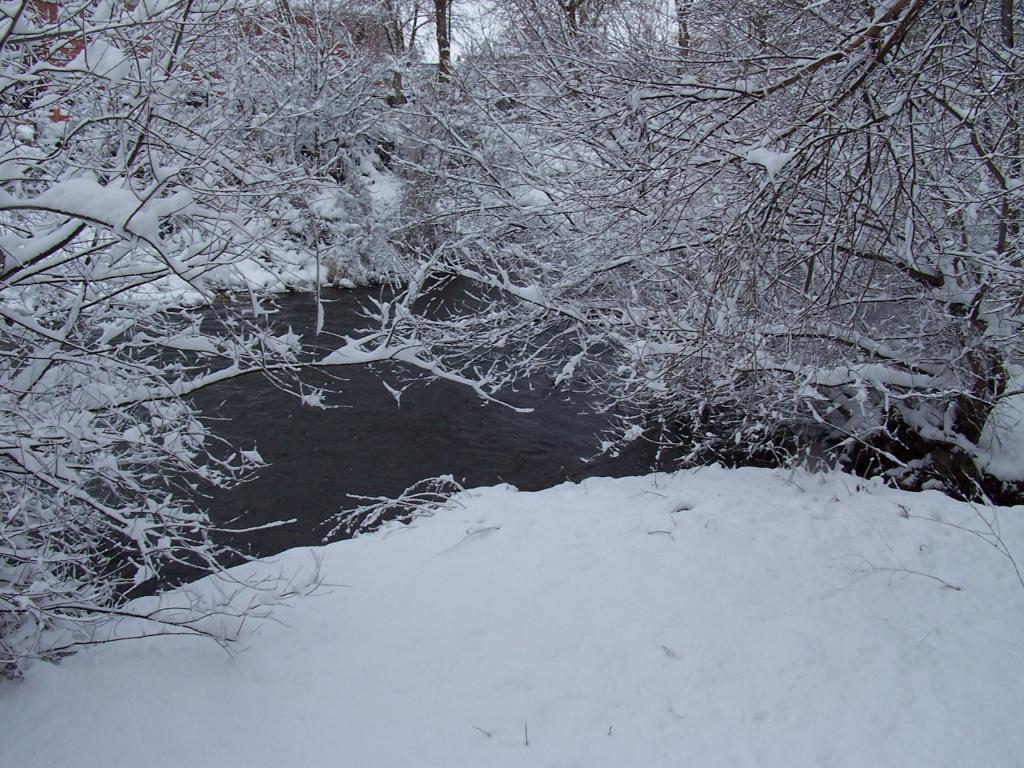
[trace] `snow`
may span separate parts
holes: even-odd
[[[121,50],[100,39],[92,41],[70,62],[63,68],[67,71],[77,71],[90,73],[117,83],[130,74],[132,67],[132,63]]]
[[[17,124],[15,127],[15,136],[19,142],[26,143],[31,143],[36,138],[36,131],[34,126],[26,124]]]
[[[975,461],[982,470],[1001,480],[1012,482],[1024,482],[1024,367],[1011,366],[1007,391],[1015,393],[999,401],[991,414],[979,441],[979,455]]]
[[[158,340],[158,343],[166,347],[183,351],[189,351],[201,353],[216,354],[220,352],[213,339],[195,332],[183,333],[170,337],[166,337]]]
[[[133,14],[138,21],[143,22],[150,21],[167,12],[173,5],[174,0],[141,0],[135,8]]]
[[[381,172],[372,162],[364,162],[361,167],[364,175],[364,185],[371,199],[375,218],[380,219],[385,219],[396,214],[401,204],[402,190],[400,181],[394,174],[387,172]]]
[[[232,263],[212,268],[206,276],[207,281],[221,289],[230,290],[271,292],[285,292],[291,287],[309,288],[316,284],[316,267],[315,256],[295,249],[279,248],[265,262],[252,258],[239,258]]]
[[[542,210],[547,208],[551,205],[552,199],[550,195],[543,190],[532,187],[522,187],[514,191],[516,203],[524,209],[529,209]]]
[[[104,224],[123,236],[143,238],[155,246],[162,243],[159,231],[160,216],[183,205],[185,197],[178,195],[162,199],[142,199],[132,190],[121,186],[100,184],[95,179],[83,176],[64,180],[52,185],[38,196],[25,200],[20,200],[6,193],[0,193],[0,205],[18,208],[55,211],[69,216]]]
[[[782,168],[797,154],[794,152],[782,152],[774,151],[764,147],[755,147],[746,152],[745,159],[748,163],[759,165],[766,169],[769,179],[773,180]]]
[[[408,766],[850,766],[1010,766],[1023,755],[1024,591],[1010,560],[970,531],[994,524],[1010,553],[1024,553],[1024,508],[976,509],[933,492],[909,494],[846,475],[713,467],[670,475],[592,480],[527,494],[506,486],[468,491],[431,517],[317,550],[295,550],[235,571],[275,575],[310,569],[311,554],[319,554],[324,580],[332,586],[249,628],[244,651],[229,657],[207,641],[161,638],[94,647],[56,666],[36,665],[23,680],[0,688],[0,742],[5,766],[278,766],[287,765]],[[213,593],[209,579],[192,588]]]

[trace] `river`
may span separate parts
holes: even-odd
[[[329,372],[344,379],[330,383],[338,392],[328,400],[336,408],[318,409],[308,407],[259,376],[248,376],[203,391],[193,399],[218,434],[244,448],[256,447],[269,466],[253,480],[232,489],[213,491],[207,505],[215,524],[248,528],[294,517],[298,522],[231,538],[229,542],[251,555],[265,556],[297,546],[322,544],[328,517],[360,503],[348,495],[395,496],[418,480],[448,473],[468,487],[507,482],[523,490],[544,488],[570,478],[641,473],[652,460],[643,449],[617,459],[583,460],[595,454],[606,418],[589,413],[586,399],[556,390],[544,379],[507,396],[516,405],[535,409],[528,415],[482,401],[469,389],[454,383],[422,377],[396,401],[383,382],[395,384],[411,371],[388,366],[346,367]],[[325,290],[325,331],[342,334],[359,328],[359,308],[379,290]],[[312,295],[278,296],[274,323],[311,337],[316,314]],[[316,385],[321,374],[313,373],[303,377]]]

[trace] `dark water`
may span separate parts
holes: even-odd
[[[507,396],[516,405],[535,409],[527,415],[493,404],[484,404],[470,389],[445,381],[422,379],[404,392],[399,406],[381,381],[395,385],[413,372],[393,365],[333,369],[330,374],[344,378],[330,383],[340,392],[328,400],[338,408],[325,410],[302,407],[297,399],[255,375],[206,390],[194,400],[207,416],[216,418],[215,431],[245,449],[255,445],[269,465],[256,479],[231,490],[215,492],[207,506],[216,522],[246,528],[288,518],[298,518],[295,524],[232,538],[230,542],[251,554],[268,555],[296,546],[319,544],[327,530],[323,522],[341,509],[359,504],[347,495],[395,496],[420,479],[448,473],[468,487],[507,482],[527,491],[593,475],[620,475],[642,471],[651,458],[643,454],[584,462],[595,453],[605,418],[587,413],[587,402],[579,396],[570,397],[542,381]],[[367,290],[325,292],[325,331],[349,334],[360,325],[359,307],[376,292]],[[314,297],[298,295],[279,298],[275,322],[312,338],[315,319]],[[321,383],[315,374],[303,377],[314,384]]]

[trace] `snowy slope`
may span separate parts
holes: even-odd
[[[864,767],[1013,766],[1024,762],[1024,590],[1011,561],[990,544],[1005,544],[1024,561],[1024,508],[977,510],[934,493],[908,494],[846,476],[710,468],[691,473],[584,482],[530,494],[503,487],[470,491],[456,505],[412,526],[330,546],[323,551],[326,579],[340,586],[278,614],[289,626],[268,622],[251,633],[246,650],[230,658],[211,643],[173,638],[101,646],[54,666],[36,666],[22,682],[0,686],[0,765],[116,768],[120,766],[483,766],[835,766]],[[296,551],[251,567],[277,571],[308,566],[309,551]],[[986,540],[951,525],[989,531],[978,512],[999,526],[1000,538]]]

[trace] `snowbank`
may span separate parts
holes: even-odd
[[[0,757],[10,766],[372,766],[701,766],[1012,766],[1023,755],[1024,589],[1001,545],[1024,558],[1024,508],[979,510],[932,492],[909,494],[851,477],[710,468],[695,472],[568,484],[533,494],[502,487],[471,491],[435,517],[322,549],[324,573],[335,588],[278,614],[281,622],[254,627],[245,651],[230,658],[210,643],[172,638],[102,646],[57,666],[36,666],[21,683],[0,686]],[[308,549],[245,567],[278,571],[308,566]]]
[[[977,464],[984,471],[999,479],[1010,482],[1024,482],[1024,394],[1012,394],[997,403],[981,436]],[[1024,392],[1024,368],[1015,365],[1010,371],[1010,378],[1007,389],[1012,392]]]

